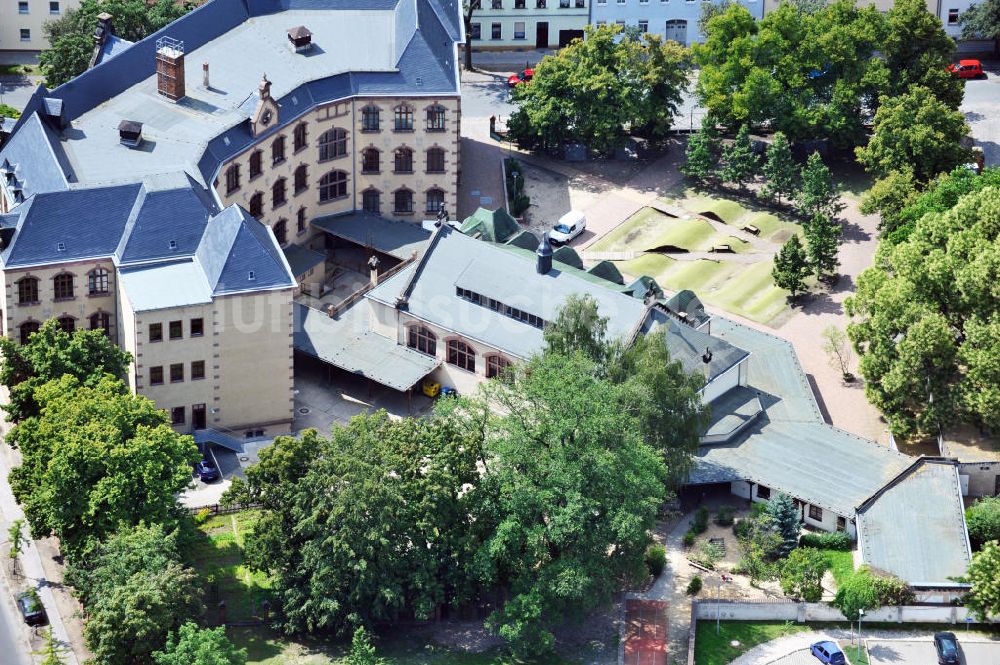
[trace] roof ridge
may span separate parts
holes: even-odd
[[[918,467],[922,466],[926,463],[931,463],[946,464],[950,466],[958,466],[955,460],[938,456],[932,456],[920,455],[910,464],[898,473],[883,486],[857,506],[856,512],[860,513],[869,508],[882,496],[891,489],[899,484],[913,473]]]
[[[446,229],[450,230],[450,226],[442,223],[438,225],[432,233],[427,245],[410,276],[396,300],[396,308],[399,309],[407,304],[418,279],[442,236],[447,233]]]

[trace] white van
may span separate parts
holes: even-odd
[[[584,213],[580,211],[570,211],[562,216],[549,234],[550,241],[559,244],[567,243],[582,233],[586,227],[586,219]]]

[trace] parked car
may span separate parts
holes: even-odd
[[[958,665],[960,661],[957,638],[953,632],[939,632],[934,635],[934,642],[937,654],[939,665]]]
[[[196,464],[195,470],[200,479],[204,482],[209,482],[217,480],[221,477],[220,471],[214,462],[206,456]]]
[[[558,244],[567,243],[582,233],[586,227],[586,219],[584,213],[577,211],[570,211],[562,216],[553,228],[549,233],[549,238],[551,242]]]
[[[47,616],[43,605],[35,589],[30,589],[20,593],[16,597],[16,603],[25,623],[33,626],[47,624]]]
[[[525,68],[523,71],[510,75],[507,80],[508,86],[512,88],[529,81],[533,78],[534,72],[533,68]]]
[[[947,68],[953,74],[960,78],[967,79],[982,77],[984,73],[980,60],[970,59],[968,60],[960,60],[958,64],[949,64]]]
[[[810,650],[811,654],[817,658],[821,663],[833,665],[844,665],[846,662],[846,657],[837,644],[831,641],[821,641],[811,645]]]

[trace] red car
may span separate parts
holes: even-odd
[[[520,72],[509,76],[507,80],[508,85],[512,88],[529,81],[533,78],[534,72],[533,68],[527,68]]]
[[[971,59],[969,60],[961,60],[957,65],[953,64],[948,65],[948,71],[957,76],[964,79],[978,78],[984,74],[981,62],[978,60]]]

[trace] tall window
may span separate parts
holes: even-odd
[[[106,312],[96,312],[89,317],[90,330],[103,330],[106,336],[108,335],[110,330],[110,314]]]
[[[475,22],[471,24],[471,36],[472,40],[476,41],[481,40],[481,23]]]
[[[173,340],[182,339],[183,337],[183,322],[180,320],[169,321],[168,328],[169,339]]]
[[[278,136],[273,142],[271,146],[272,160],[272,166],[285,161],[285,136]]]
[[[249,214],[258,219],[263,215],[263,192],[257,192],[250,198],[249,209]]]
[[[401,214],[409,214],[413,212],[413,192],[406,189],[401,189],[394,192],[394,213]]]
[[[232,164],[227,169],[225,174],[226,186],[226,194],[228,195],[239,189],[240,185],[240,164]]]
[[[823,522],[823,511],[820,507],[810,504],[808,512],[809,518],[813,520]]]
[[[305,233],[306,229],[306,209],[303,207],[297,211],[296,216],[296,221],[297,233],[300,234]]]
[[[294,150],[298,151],[306,147],[307,143],[307,126],[304,122],[297,125],[294,130],[293,139]]]
[[[502,40],[502,22],[491,22],[491,40]]]
[[[151,366],[149,372],[149,379],[150,385],[161,385],[164,383],[164,379],[163,366]]]
[[[426,127],[428,131],[444,131],[446,128],[446,109],[442,106],[438,105],[434,105],[427,110]]]
[[[76,326],[76,321],[74,317],[68,316],[58,317],[57,321],[59,325],[65,332],[70,333],[74,333]]]
[[[38,287],[38,279],[31,277],[25,277],[17,282],[18,292],[18,304],[29,304],[39,302]]]
[[[296,195],[304,191],[308,188],[308,170],[307,165],[303,164],[296,168],[294,175],[294,192]]]
[[[184,363],[176,363],[170,365],[170,380],[172,383],[181,382],[184,380]]]
[[[426,192],[426,203],[425,212],[437,214],[442,208],[444,204],[444,191],[438,188],[432,188]]]
[[[395,131],[413,131],[413,109],[405,105],[400,106],[396,107],[394,115],[394,127]]]
[[[256,150],[251,155],[249,161],[249,177],[252,179],[262,174],[262,156],[263,152],[260,150]]]
[[[174,407],[171,410],[171,425],[183,425],[185,422],[185,414],[186,410],[184,406]]]
[[[273,231],[277,240],[280,245],[285,245],[287,242],[287,219],[281,219],[273,225]]]
[[[378,173],[380,170],[380,153],[378,149],[371,147],[365,149],[362,154],[362,173]]]
[[[96,268],[88,274],[88,290],[90,295],[99,295],[109,293],[109,270],[102,268]]]
[[[149,333],[148,337],[150,342],[161,342],[163,339],[163,327],[162,323],[151,323],[149,326]]]
[[[324,175],[320,181],[320,202],[324,202],[344,198],[347,196],[347,175],[344,171],[334,170]]]
[[[62,300],[74,298],[74,278],[72,274],[64,273],[55,276],[53,279],[54,297],[57,300]]]
[[[394,158],[394,172],[399,173],[413,173],[413,150],[406,148],[400,148],[395,151]]]
[[[408,330],[407,346],[420,352],[432,356],[436,356],[436,335],[424,326],[411,326]]]
[[[510,360],[500,355],[491,355],[486,357],[486,374],[487,378],[492,378],[502,376],[506,369],[511,366]]]
[[[189,323],[189,335],[192,337],[200,337],[204,335],[204,318],[192,318]]]
[[[191,379],[196,380],[205,379],[205,361],[201,360],[196,361],[191,361]]]
[[[277,207],[286,203],[286,178],[279,178],[272,186],[272,206]]]
[[[334,128],[323,133],[319,139],[319,161],[326,161],[347,155],[347,134],[346,130],[338,128]]]
[[[363,209],[364,211],[377,214],[380,212],[380,191],[373,189],[369,189],[364,191],[362,195]]]
[[[514,33],[513,38],[516,40],[522,40],[526,38],[525,27],[525,22],[514,22]]]
[[[20,325],[19,329],[20,337],[20,343],[23,345],[28,343],[31,335],[39,330],[40,324],[34,321],[26,321]]]
[[[380,110],[374,106],[365,106],[362,111],[362,131],[371,132],[375,132],[380,130]]]
[[[475,372],[475,352],[470,346],[463,342],[458,340],[449,340],[447,346],[447,362],[460,368],[471,372]]]
[[[441,148],[431,148],[427,150],[427,173],[440,173],[445,171],[445,151]]]

